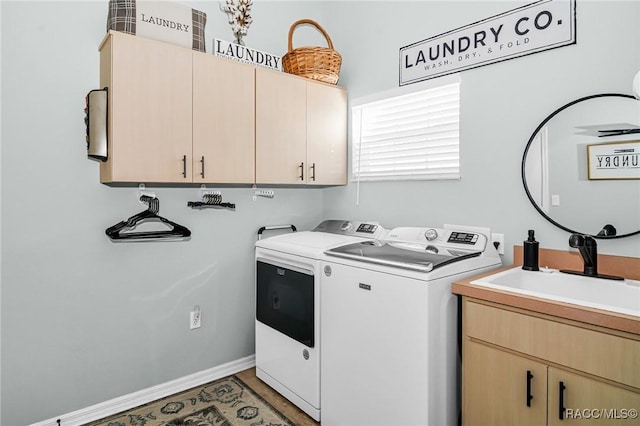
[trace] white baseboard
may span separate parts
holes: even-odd
[[[197,386],[228,376],[255,366],[255,355],[243,358],[186,376],[126,395],[50,419],[35,423],[29,426],[56,426],[59,419],[61,426],[80,426],[92,421],[98,420],[136,407]]]

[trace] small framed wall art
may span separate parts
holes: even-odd
[[[588,176],[589,180],[638,179],[640,179],[640,141],[626,141],[620,142],[587,145],[588,169]]]

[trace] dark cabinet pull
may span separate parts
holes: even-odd
[[[315,169],[315,163],[312,163],[311,169],[312,171],[311,180],[315,181],[316,180],[315,173],[316,172]]]
[[[201,163],[201,176],[204,180],[205,176],[205,158],[206,157],[202,156],[200,161]]]
[[[531,407],[531,400],[533,399],[533,395],[531,393],[531,382],[534,376],[533,375],[530,370],[527,370],[526,375],[526,403],[527,407]]]
[[[183,155],[183,160],[182,158],[183,164],[183,173],[182,173],[184,178],[188,177],[187,176],[187,159],[186,155]]]
[[[301,181],[304,181],[304,162],[301,162],[300,167],[299,165],[301,172],[301,173],[299,177]]]
[[[560,420],[564,420],[564,414],[566,410],[564,406],[564,392],[566,388],[566,387],[562,381],[560,381],[559,384],[559,412],[558,412]]]

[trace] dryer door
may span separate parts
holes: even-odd
[[[262,323],[284,334],[309,347],[314,347],[314,276],[311,271],[299,270],[275,265],[257,260],[257,277],[256,284],[257,288],[256,319]]]

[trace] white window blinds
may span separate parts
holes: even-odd
[[[459,146],[460,84],[458,79],[456,82],[361,104],[352,107],[352,177],[354,181],[377,180],[417,180],[460,179]]]

